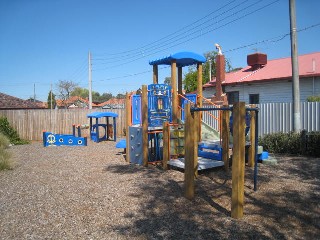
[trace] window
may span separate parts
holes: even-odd
[[[259,104],[259,94],[249,94],[249,104]]]
[[[234,104],[235,102],[239,102],[239,91],[233,91],[231,92],[227,92],[227,97],[229,105],[230,104]]]

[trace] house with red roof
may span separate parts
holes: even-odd
[[[239,101],[243,101],[249,104],[269,103],[292,102],[292,76],[291,57],[277,59],[271,60],[267,60],[267,54],[255,53],[247,56],[247,60],[248,66],[234,72],[225,73],[225,79],[222,83],[222,90],[227,96],[229,104]],[[301,102],[305,102],[309,96],[320,96],[320,52],[310,53],[311,54],[300,55],[298,58],[299,66],[300,98]],[[216,79],[214,78],[213,80],[203,85],[203,96],[210,99],[215,93]]]
[[[107,101],[100,104],[98,106],[104,109],[124,109],[125,107],[125,99],[113,98]]]
[[[87,98],[85,99],[78,96],[72,96],[66,100],[58,99],[56,101],[57,108],[78,109],[87,109],[89,105],[89,101]],[[92,103],[92,108],[100,108],[99,105],[100,104]]]
[[[9,95],[2,93],[0,93],[0,109],[3,110],[9,110],[28,109],[45,109],[46,107],[44,103],[39,101],[34,102],[34,101],[25,100]]]

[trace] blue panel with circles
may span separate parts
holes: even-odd
[[[85,137],[76,137],[73,135],[60,134],[56,134],[49,132],[43,132],[43,143],[44,147],[51,146],[87,146],[87,138]]]

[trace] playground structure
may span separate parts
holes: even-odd
[[[90,139],[95,142],[99,143],[101,141],[105,141],[109,140],[116,141],[116,119],[118,116],[118,114],[111,112],[94,112],[86,115],[89,119],[89,125]],[[105,122],[99,122],[100,119],[105,119]],[[94,124],[93,119],[95,119],[95,123]],[[112,119],[112,124],[111,121],[111,117]]]
[[[202,56],[189,52],[182,52],[149,62],[153,67],[153,84],[148,86],[142,85],[142,96],[126,94],[126,122],[127,128],[126,141],[121,140],[121,146],[126,145],[126,161],[146,166],[151,163],[161,163],[164,169],[167,169],[168,165],[177,166],[185,169],[185,196],[189,199],[194,198],[194,180],[200,170],[224,165],[225,170],[229,171],[229,151],[232,151],[232,178],[233,182],[232,201],[232,217],[239,218],[243,216],[243,203],[245,152],[246,144],[245,137],[246,127],[248,132],[250,124],[250,142],[247,147],[248,155],[248,165],[255,168],[255,187],[256,191],[257,159],[256,108],[245,109],[244,103],[238,103],[231,107],[227,105],[219,106],[212,104],[213,108],[202,108],[202,64],[207,60]],[[220,132],[220,143],[201,143],[201,111],[219,111],[221,125]],[[182,67],[197,64],[197,95],[182,95]],[[163,84],[158,84],[158,65],[171,65],[171,86]],[[233,144],[229,145],[229,132],[230,111],[232,111],[231,126],[232,126]],[[246,117],[246,111],[250,112],[250,117]],[[177,79],[178,74],[178,88]]]

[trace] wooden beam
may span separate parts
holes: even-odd
[[[167,121],[163,123],[163,169],[166,170],[168,169],[168,162],[170,159],[169,153],[170,143],[170,129],[169,124]]]
[[[177,89],[177,71],[176,62],[174,59],[171,63],[171,77],[172,95],[172,121],[173,123],[177,123],[178,115],[178,106]]]
[[[142,114],[142,142],[143,166],[147,167],[148,165],[148,96],[147,87],[148,86],[144,85],[142,87],[142,106],[141,110]]]
[[[182,67],[178,67],[178,95],[181,95],[183,94],[182,89],[183,89],[182,84]],[[179,96],[178,97],[178,104],[181,108],[182,104],[182,100],[183,101],[181,97]],[[181,119],[181,110],[182,109],[178,108],[178,118]]]
[[[202,89],[203,87],[202,80],[203,82],[202,73],[202,63],[198,63],[197,66],[197,91],[198,95],[202,97],[203,93]],[[202,107],[202,98],[200,98],[198,97],[197,101],[197,105],[198,107]]]
[[[222,154],[222,158],[224,162],[224,167],[226,171],[229,171],[229,119],[230,117],[229,110],[223,110],[222,113],[222,126],[221,130],[222,140],[222,150],[223,148]],[[223,107],[228,107],[228,105],[224,105]]]
[[[251,111],[250,113],[251,117],[250,122],[250,143],[251,143],[248,150],[248,166],[252,168],[254,167],[255,161],[255,148],[256,150],[255,142],[256,144],[255,137],[255,131],[256,127],[255,125],[256,117],[256,113],[255,111]],[[257,106],[253,105],[252,108],[256,107]]]
[[[198,96],[197,101],[197,106],[201,108],[202,106],[202,102],[203,90],[202,92],[203,84],[202,70],[203,68],[202,63],[198,63],[197,66],[197,92]],[[201,130],[202,116],[202,112],[199,112],[198,129],[199,127],[198,134],[198,142],[202,141],[201,140]]]
[[[245,102],[238,102],[233,105],[233,146],[232,169],[232,198],[231,213],[231,217],[238,219],[243,217],[244,197],[244,179],[245,157]]]
[[[182,83],[183,77],[182,72],[183,74],[182,69],[182,67],[178,67],[178,94],[182,94],[182,90],[183,88]]]
[[[129,140],[130,142],[129,133],[129,128],[131,125],[131,104],[130,95],[128,92],[126,95],[126,160],[129,164],[130,162],[130,147]]]
[[[158,84],[158,65],[153,65],[153,84]]]
[[[195,117],[195,113],[191,114],[190,109],[190,103],[185,104],[185,162],[184,180],[185,186],[185,197],[190,200],[194,198],[195,186],[195,177],[197,170],[197,149],[196,134],[197,134],[196,130]]]

